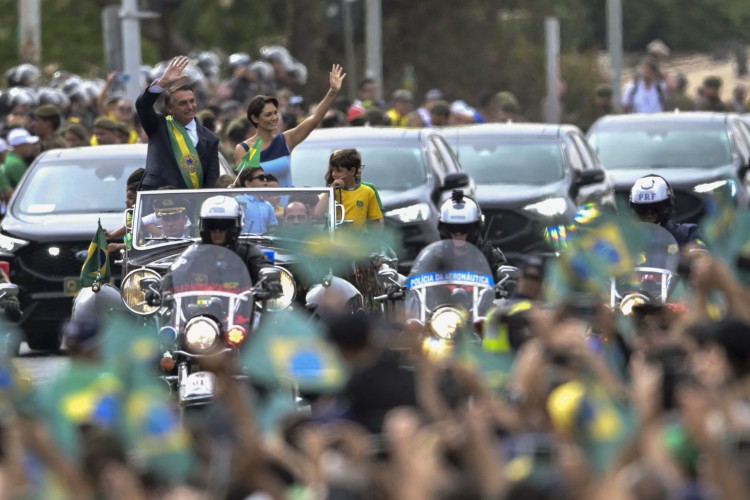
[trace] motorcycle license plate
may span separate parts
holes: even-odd
[[[209,396],[213,395],[215,378],[213,374],[209,372],[196,372],[189,375],[186,380],[184,397]]]

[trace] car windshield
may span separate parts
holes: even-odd
[[[537,138],[533,140],[487,136],[460,136],[455,138],[451,145],[454,149],[464,170],[479,184],[520,184],[543,185],[560,179],[564,176],[562,151],[557,138]]]
[[[80,213],[122,212],[125,208],[125,200],[126,182],[131,173],[143,165],[143,157],[115,158],[104,160],[100,158],[82,159],[74,161],[51,161],[37,164],[29,172],[27,178],[16,197],[14,212],[25,215]]]
[[[639,168],[710,168],[733,163],[729,137],[724,124],[696,123],[688,126],[684,125],[660,124],[656,125],[640,124],[636,127],[616,127],[594,130],[588,140],[597,153],[603,165],[609,170]]]
[[[323,196],[333,190],[328,188],[284,188],[280,189],[258,188],[238,188],[234,189],[167,190],[138,192],[133,220],[141,222],[133,225],[133,243],[136,248],[140,248],[200,238],[200,211],[204,201],[213,196],[230,196],[236,199],[244,213],[242,235],[259,235],[272,236],[283,227],[319,227],[324,231],[331,231],[334,224],[332,196]]]
[[[355,147],[360,153],[364,167],[362,177],[364,181],[372,183],[380,190],[402,191],[422,185],[426,182],[426,170],[421,150],[418,143],[408,144],[382,141],[377,143],[355,145],[304,142],[293,151],[291,161],[293,182],[295,186],[323,186],[329,158],[332,152],[343,147]]]

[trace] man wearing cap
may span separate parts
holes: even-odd
[[[140,187],[141,190],[153,190],[165,185],[171,185],[181,189],[189,188],[193,189],[213,187],[219,176],[219,138],[196,121],[197,106],[192,88],[186,85],[180,85],[188,76],[183,73],[190,61],[186,56],[179,56],[172,59],[161,78],[152,84],[136,101],[136,108],[141,124],[149,139],[146,168]],[[165,102],[168,115],[157,113],[153,107],[161,92],[165,92]]]
[[[443,94],[439,89],[432,89],[425,93],[424,100],[422,104],[417,110],[422,120],[427,127],[432,126],[431,120],[431,116],[430,111],[434,103],[445,98]]]
[[[31,125],[32,130],[40,139],[41,151],[45,151],[57,148],[65,148],[70,147],[59,133],[62,120],[61,113],[58,107],[53,104],[45,104],[38,107],[33,111]]]
[[[192,225],[187,213],[190,205],[188,201],[184,199],[176,197],[164,197],[157,199],[154,203],[154,213],[142,218],[142,223],[150,232],[158,237],[173,238],[190,238]]]
[[[719,77],[713,76],[709,76],[704,79],[703,86],[703,93],[700,99],[698,100],[696,109],[699,111],[707,111],[724,112],[728,111],[727,106],[721,100],[720,96],[722,81]]]
[[[105,145],[120,144],[120,134],[116,122],[110,118],[101,116],[94,121],[93,132],[91,139],[91,145]]]
[[[3,170],[11,188],[15,188],[28,167],[39,154],[39,137],[31,134],[25,128],[16,128],[9,131],[7,137],[7,142],[13,151],[8,152],[4,163]]]

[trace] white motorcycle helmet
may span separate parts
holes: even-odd
[[[211,243],[211,236],[210,234],[213,229],[227,229],[227,245],[230,246],[236,242],[242,230],[244,222],[244,213],[240,205],[234,198],[220,195],[208,198],[203,202],[200,212],[200,234],[201,238],[204,243]]]
[[[451,199],[444,202],[440,209],[438,228],[442,239],[451,239],[451,235],[460,233],[468,235],[466,240],[476,245],[480,238],[483,226],[483,216],[481,210],[476,202],[470,198],[465,197],[462,190],[454,190]]]
[[[662,177],[654,174],[650,174],[637,180],[631,189],[629,203],[631,207],[638,216],[646,216],[650,214],[656,214],[660,223],[666,222],[671,215],[674,208],[674,195],[671,187],[667,181]]]

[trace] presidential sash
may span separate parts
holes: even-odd
[[[173,152],[183,178],[188,188],[198,189],[202,187],[203,177],[202,166],[194,145],[185,127],[170,115],[167,116],[167,127]]]

